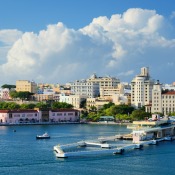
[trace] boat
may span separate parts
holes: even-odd
[[[41,135],[37,135],[36,138],[37,139],[50,139],[50,135],[49,137],[48,133],[45,133]]]

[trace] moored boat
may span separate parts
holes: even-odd
[[[41,135],[37,135],[36,138],[37,139],[50,139],[50,135],[49,137],[48,133],[45,133]]]

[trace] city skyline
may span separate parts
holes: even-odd
[[[35,2],[34,0],[24,2],[21,0],[16,1],[2,0],[0,3],[0,69],[1,75],[0,84],[13,84],[18,80],[22,79],[33,80],[36,82],[51,83],[58,83],[62,84],[80,79],[88,78],[94,72],[98,75],[104,76],[108,75],[119,78],[122,81],[131,82],[132,78],[139,73],[140,67],[149,67],[151,76],[154,80],[158,79],[163,83],[170,83],[174,82],[175,67],[175,13],[172,0],[165,2],[161,0],[157,4],[156,0],[150,2],[135,0],[131,2],[128,0],[121,1],[105,0],[100,0],[84,2],[78,0],[75,2],[51,0],[52,2],[39,0]]]

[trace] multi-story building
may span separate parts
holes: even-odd
[[[96,74],[94,74],[89,78],[88,77],[87,82],[95,83],[99,83],[99,87],[101,88],[102,87],[113,87],[117,86],[120,82],[120,80],[114,77],[107,76],[105,77],[97,77]]]
[[[74,106],[74,108],[80,108],[81,106],[81,102],[85,101],[87,98],[87,96],[79,95],[74,95],[64,94],[60,94],[59,102],[60,101],[61,102],[65,102]]]
[[[37,94],[37,85],[34,81],[22,80],[17,80],[16,83],[16,91],[18,92],[23,91],[27,92],[27,91],[35,94],[36,92]]]
[[[0,110],[0,123],[3,124],[7,124],[12,123],[10,124],[28,123],[35,123],[52,122],[79,122],[80,118],[80,114],[78,110],[72,109],[60,109],[48,110],[36,109],[34,110]]]
[[[152,94],[152,100],[151,111],[152,113],[156,113],[158,112],[162,113],[162,84],[158,83],[160,82],[158,81],[153,85]],[[146,111],[148,112],[151,110]]]
[[[111,99],[102,98],[98,97],[100,98],[87,98],[86,105],[86,107],[88,110],[92,107],[96,107],[97,111],[98,110],[104,106],[102,105],[109,104],[107,103],[112,102]]]
[[[159,83],[159,81],[156,81],[158,82],[154,84],[152,92],[152,103],[146,106],[146,111],[149,112],[151,111],[153,113],[163,113],[165,115],[169,115],[170,113],[175,112],[175,91],[173,90],[165,90],[162,88],[162,84]]]
[[[80,80],[82,81],[76,81],[72,83],[70,83],[71,87],[71,93],[75,95],[79,95],[88,96],[90,98],[96,97],[99,96],[99,83],[97,82],[89,82],[85,80]]]
[[[168,115],[173,112],[175,112],[175,91],[170,91],[166,92],[162,92],[162,112],[164,115]]]
[[[100,97],[108,97],[118,94],[124,94],[124,85],[123,84],[119,84],[116,86],[106,86],[102,87],[101,85],[100,90]]]
[[[137,75],[131,82],[131,105],[136,108],[139,108],[150,103],[151,103],[152,99],[152,92],[154,81],[150,76],[149,73],[149,69],[148,67],[144,67],[142,68],[141,69],[141,74]]]

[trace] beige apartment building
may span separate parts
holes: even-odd
[[[117,86],[120,82],[120,80],[114,77],[107,76],[105,77],[97,77],[96,74],[93,74],[91,77],[86,80],[87,82],[92,83],[99,83],[99,87],[101,88],[102,87],[110,87],[113,86],[111,87]]]
[[[146,108],[146,112],[159,113],[163,113],[165,116],[171,114],[169,113],[175,112],[175,91],[168,91],[162,90],[162,84],[158,83],[160,82],[158,80],[156,84],[154,84],[152,92],[152,103],[150,104],[145,106]]]
[[[119,84],[116,86],[108,86],[100,87],[100,97],[110,97],[117,94],[124,94],[124,85],[123,84]]]
[[[17,80],[16,83],[16,91],[18,92],[23,91],[27,92],[27,91],[35,94],[37,91],[37,85],[34,81],[22,80]]]

